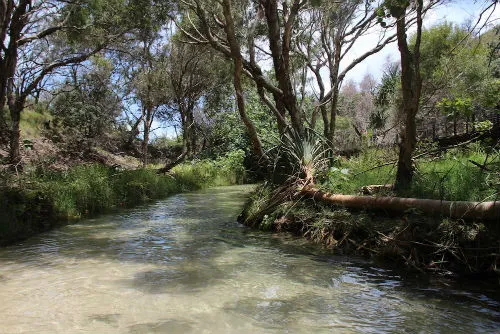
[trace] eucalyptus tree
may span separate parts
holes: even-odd
[[[293,69],[291,60],[293,51],[292,43],[299,16],[304,14],[309,5],[309,1],[289,1],[263,0],[257,1],[241,0],[207,1],[191,0],[183,2],[182,12],[184,19],[177,25],[189,43],[207,44],[233,62],[233,80],[237,104],[241,119],[251,140],[253,151],[256,156],[263,157],[264,153],[255,126],[246,113],[242,83],[243,77],[249,78],[255,85],[262,100],[274,115],[281,133],[290,128],[301,134],[304,129],[304,113],[297,100],[296,88],[292,77]],[[264,72],[261,60],[268,57],[273,70]]]
[[[317,110],[321,112],[324,128],[324,135],[333,144],[335,131],[335,122],[342,83],[347,74],[366,59],[380,51],[387,45],[395,41],[397,35],[388,29],[376,29],[378,24],[378,4],[370,0],[348,0],[350,1],[332,2],[325,1],[318,7],[313,9],[309,16],[304,19],[310,21],[297,40],[296,47],[298,51],[304,58],[309,69],[313,75],[319,88],[318,107],[312,115],[311,124],[316,124]],[[362,39],[367,33],[378,35],[375,43],[370,42],[370,46],[359,55],[353,57],[354,49],[367,41]],[[325,67],[328,71],[328,77],[322,73]]]
[[[21,162],[20,147],[20,116],[30,95],[38,90],[44,79],[53,74],[58,70],[72,64],[80,63],[103,50],[110,42],[122,33],[121,28],[123,16],[124,1],[120,0],[104,1],[90,1],[84,0],[74,1],[40,0],[36,1],[24,0],[1,0],[0,5],[0,109],[7,105],[10,112],[11,125],[10,130],[10,161],[13,166],[19,166]]]
[[[182,141],[183,147],[181,155],[173,161],[168,163],[161,171],[167,171],[177,164],[197,153],[200,139],[200,135],[204,135],[201,128],[205,120],[204,113],[205,109],[211,107],[211,103],[220,92],[220,86],[224,86],[224,81],[228,79],[227,72],[222,61],[214,51],[209,46],[198,46],[180,42],[175,36],[164,48],[163,55],[157,66],[162,69],[166,83],[164,92],[167,96],[162,114],[163,118],[175,118],[179,120],[182,131]]]

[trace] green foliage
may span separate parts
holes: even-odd
[[[441,112],[447,116],[453,118],[459,116],[457,115],[469,116],[472,114],[473,110],[472,100],[469,98],[456,98],[452,99],[444,98],[439,102],[437,103],[437,107],[440,108]]]
[[[446,22],[422,31],[422,39],[420,48],[421,54],[421,73],[424,81],[423,90],[423,100],[435,101],[436,105],[440,111],[449,117],[456,119],[460,117],[469,117],[477,110],[489,111],[493,110],[500,96],[500,85],[493,76],[494,72],[489,60],[490,48],[484,40],[471,37],[466,29]],[[414,45],[416,36],[412,36],[410,44]]]
[[[443,199],[446,200],[481,201],[493,195],[499,191],[498,185],[494,184],[493,180],[495,173],[486,171],[471,163],[471,160],[481,164],[485,159],[486,154],[483,150],[479,149],[480,150],[468,152],[452,151],[445,154],[438,159],[433,161],[422,161],[417,164],[417,171],[410,195],[421,198]]]
[[[215,92],[215,96],[211,94],[208,98],[208,103],[206,111],[209,121],[204,131],[207,141],[207,147],[205,151],[201,153],[201,157],[208,157],[212,158],[226,154],[226,152],[237,151],[243,151],[245,154],[245,167],[250,170],[254,170],[258,169],[257,162],[252,156],[250,140],[237,110],[234,109],[234,100],[226,98],[234,92],[231,86],[228,92],[224,86],[221,92]],[[249,118],[253,121],[263,145],[264,151],[268,151],[279,143],[279,136],[275,118],[271,111],[262,103],[255,89],[251,87],[245,89],[246,95],[246,110]]]
[[[335,120],[335,125],[336,129],[343,130],[350,129],[353,123],[353,121],[351,118],[342,116],[337,116]]]
[[[113,184],[117,195],[116,202],[121,206],[131,206],[137,203],[144,203],[151,200],[161,198],[182,190],[181,189],[176,179],[170,176],[159,176],[154,170],[146,169],[140,169],[136,170],[132,170],[116,173],[113,178]]]
[[[370,116],[370,127],[377,129],[383,129],[385,128],[390,117],[397,112],[394,110],[398,107],[400,96],[401,85],[400,78],[401,72],[397,63],[391,63],[393,64],[388,64],[382,76],[381,83],[376,88],[374,102],[375,106],[375,110]]]
[[[386,19],[392,17],[399,18],[405,14],[407,8],[410,4],[410,0],[385,0],[376,10],[378,23],[383,27],[386,27],[387,25]]]
[[[131,23],[128,19],[126,1],[122,0],[83,0],[76,2],[68,2],[62,8],[61,13],[61,17],[65,19],[68,26],[73,28],[65,30],[66,34],[66,40],[73,46],[80,44],[97,43],[107,38],[109,34],[118,33],[122,29],[131,25]]]
[[[225,156],[213,160],[209,159],[197,160],[179,165],[173,168],[172,172],[178,181],[183,189],[196,189],[209,186],[220,186],[234,184],[240,184],[244,182],[245,174],[245,170],[243,166],[243,162],[245,155],[244,150],[236,150],[227,153]]]
[[[325,169],[328,163],[328,148],[322,136],[310,129],[306,129],[303,136],[291,130],[283,135],[279,144],[269,151],[269,154],[273,163],[272,169],[274,170],[273,181],[279,183],[291,178],[298,179],[306,179],[312,177],[321,172]]]
[[[423,78],[430,78],[436,70],[441,64],[442,59],[448,58],[452,58],[464,49],[460,44],[467,36],[467,31],[452,23],[444,22],[444,23],[436,25],[422,31],[420,50],[421,54],[421,63],[420,67]],[[417,37],[414,34],[411,38],[410,44],[413,49]]]
[[[178,192],[198,189],[210,186],[229,185],[243,182],[245,174],[243,167],[244,151],[234,151],[219,159],[198,161],[177,166],[171,175],[160,175],[153,169],[119,170],[96,164],[82,165],[74,167],[65,172],[53,172],[45,170],[36,170],[17,179],[4,174],[0,179],[0,244],[6,241],[27,236],[39,230],[42,226],[54,224],[58,219],[71,219],[103,212],[119,207],[136,205],[165,197]]]
[[[44,126],[54,119],[53,117],[41,104],[37,104],[34,109],[25,109],[21,114],[20,127],[22,134],[24,138],[36,138],[41,136],[44,131]]]
[[[121,103],[113,91],[113,86],[111,82],[111,78],[113,67],[103,58],[95,56],[92,60],[93,65],[92,70],[88,72],[79,73],[74,69],[72,82],[66,82],[65,86],[55,100],[51,107],[51,111],[54,116],[54,122],[61,127],[55,129],[52,135],[56,139],[64,138],[66,142],[74,143],[87,148],[90,146],[90,141],[100,136],[111,129],[116,117],[121,112]],[[57,131],[62,131],[62,133],[57,133]]]
[[[483,121],[477,122],[474,123],[474,129],[479,132],[484,132],[489,130],[493,127],[493,123],[491,121],[487,120]]]
[[[381,165],[389,161],[393,161],[397,159],[397,155],[395,151],[374,148],[370,148],[365,150],[358,156],[347,159],[342,158],[338,159],[335,166],[330,168],[325,177],[321,180],[321,186],[334,193],[351,194],[358,194],[362,187],[368,185],[378,185],[390,183],[394,181],[396,170],[395,166],[385,166],[364,172],[376,166]]]
[[[483,88],[484,86],[482,97],[481,104],[485,107],[495,111],[498,113],[500,110],[496,107],[500,100],[500,79],[496,78],[492,78],[483,84]]]

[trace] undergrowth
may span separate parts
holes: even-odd
[[[160,175],[153,169],[119,170],[99,164],[80,165],[63,172],[36,168],[26,169],[31,171],[17,177],[8,174],[2,175],[0,186],[0,244],[13,240],[20,239],[44,229],[57,221],[80,218],[84,216],[97,214],[121,207],[129,207],[165,197],[178,192],[194,190],[212,186],[230,185],[243,183],[245,171],[241,164],[243,157],[238,151],[216,160],[206,160],[186,163],[178,166],[168,174]]]
[[[395,194],[386,188],[380,195],[397,195],[403,197],[410,197],[436,199],[456,201],[480,201],[497,199],[500,188],[500,154],[489,154],[479,145],[467,150],[454,150],[416,160],[415,173],[410,189]],[[395,178],[396,170],[396,163],[391,163],[397,161],[397,151],[393,149],[368,149],[358,156],[348,159],[340,158],[335,167],[330,168],[326,174],[319,178],[322,188],[330,192],[346,194],[359,194],[362,187],[370,185],[379,185],[392,184]],[[487,168],[481,168],[472,162],[482,165],[485,160],[487,161]]]

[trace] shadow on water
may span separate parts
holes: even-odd
[[[462,326],[464,332],[473,332],[479,329],[494,329],[498,324],[500,303],[483,294],[410,279],[403,279],[399,273],[375,267],[370,261],[334,255],[329,251],[298,238],[254,231],[237,224],[235,220],[247,195],[245,187],[211,189],[195,193],[177,195],[157,203],[63,227],[0,251],[0,263],[13,263],[25,266],[60,269],[87,260],[118,266],[127,264],[138,265],[127,277],[116,278],[112,283],[127,289],[133,289],[147,295],[176,294],[226,293],[233,287],[237,298],[223,305],[223,312],[251,319],[263,328],[273,329],[286,328],[293,323],[304,328],[349,330],[372,332],[371,328],[415,332],[436,328],[451,328]],[[182,333],[196,330],[195,323],[179,319],[167,318],[160,321],[135,324],[128,328],[131,333]],[[88,321],[101,322],[112,326],[120,322],[120,314],[111,313],[91,316]],[[238,293],[239,285],[252,285],[247,291],[251,296]],[[0,274],[0,282],[10,279]],[[282,291],[285,287],[295,291]]]
[[[140,324],[134,325],[129,327],[129,333],[135,334],[138,333],[167,333],[171,334],[182,333],[186,333],[191,332],[194,328],[192,323],[184,321],[176,320],[166,320],[164,321],[156,322]]]

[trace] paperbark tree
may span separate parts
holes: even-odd
[[[401,134],[401,141],[399,144],[399,154],[395,184],[395,189],[403,189],[409,187],[411,183],[413,175],[413,167],[412,156],[417,142],[416,125],[416,117],[418,112],[422,87],[422,80],[420,72],[420,47],[422,31],[423,0],[415,0],[414,4],[416,15],[416,27],[415,44],[412,51],[409,47],[407,36],[407,20],[409,8],[409,1],[400,0],[390,1],[386,1],[385,5],[391,16],[396,19],[396,27],[397,31],[398,47],[401,57],[401,71],[402,109],[404,120],[404,128]]]
[[[396,40],[396,34],[385,30],[381,30],[376,43],[369,49],[357,57],[348,62],[347,59],[351,53],[354,46],[360,43],[361,39],[369,30],[373,30],[377,24],[377,8],[372,5],[373,1],[355,1],[331,2],[325,2],[311,13],[309,28],[304,30],[296,46],[297,50],[304,58],[309,69],[313,74],[319,88],[318,107],[322,117],[324,128],[324,136],[333,144],[335,133],[335,122],[338,109],[339,95],[343,81],[347,74],[366,59],[380,51],[388,44]],[[328,68],[328,82],[321,72],[324,67]],[[316,124],[317,111],[312,114],[311,126]],[[326,91],[327,84],[331,87]]]

